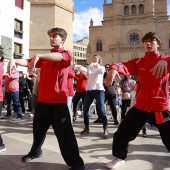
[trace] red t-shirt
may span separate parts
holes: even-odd
[[[87,74],[81,71],[80,70],[80,74],[76,75],[76,83],[77,81],[76,88],[76,92],[85,92],[86,90],[86,89],[88,78]]]
[[[64,50],[62,47],[62,49],[55,50],[57,49],[52,49],[51,52],[59,52],[62,54],[63,58],[63,60],[61,61],[52,61],[44,59],[41,59],[37,62],[36,66],[37,68],[41,68],[40,75],[40,80],[38,86],[38,102],[51,103],[67,103],[67,80],[69,68],[72,59],[72,55],[70,51]],[[32,60],[28,60],[28,65],[29,63]]]
[[[68,76],[68,82],[67,80],[68,84],[68,96],[73,96],[74,94],[74,89],[73,85],[75,76],[75,72],[73,71],[69,71]]]

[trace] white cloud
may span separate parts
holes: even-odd
[[[83,4],[87,4],[87,2],[86,1],[82,1],[78,3],[82,5]]]
[[[93,20],[94,25],[101,25],[101,22],[103,18],[103,13],[100,9],[96,8],[88,8],[90,9],[80,12],[74,14],[73,31],[73,39],[74,41],[82,39],[84,37],[89,35],[89,29],[91,17]]]

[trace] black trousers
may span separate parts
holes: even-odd
[[[161,138],[164,145],[165,145],[169,152],[170,152],[170,120],[165,122],[161,124],[156,124],[155,115],[155,113],[153,112],[148,112],[141,110],[138,109],[134,107],[132,107],[128,112],[121,123],[114,135],[112,148],[112,152],[113,156],[117,157],[121,159],[125,159],[127,157],[128,149],[128,143],[136,138],[136,137],[142,128],[145,123],[148,123],[153,125],[157,127],[160,133]],[[170,118],[170,112],[168,111],[163,111],[163,114],[164,118]]]
[[[108,100],[109,107],[110,106],[113,118],[114,122],[118,122],[117,117],[116,101],[116,96],[112,95],[105,95],[105,104]],[[97,103],[96,104],[96,109],[98,117],[98,119],[101,119],[101,115],[100,115],[98,110]]]
[[[19,92],[19,99],[21,106],[23,114],[24,112],[25,114],[25,97],[23,92]]]
[[[82,102],[84,106],[85,95],[86,97],[86,91],[84,92],[75,92],[75,94],[73,98],[73,113],[75,117],[76,113],[77,105],[81,98],[82,98]]]
[[[50,125],[52,125],[52,127],[58,140],[59,145],[61,153],[67,165],[71,167],[75,167],[84,165],[84,163],[82,159],[79,155],[79,151],[75,135],[74,134],[73,129],[71,123],[69,112],[67,105],[68,104],[50,104],[39,102],[37,102],[37,103],[34,116],[33,125],[33,144],[31,149],[30,154],[34,155],[38,155],[41,151],[41,147],[45,139],[47,130],[49,129]]]
[[[122,110],[121,115],[121,119],[124,119],[125,116],[127,111],[127,107],[130,107],[131,100],[126,100],[122,99],[122,103],[121,110]]]
[[[116,96],[112,95],[105,95],[105,102],[108,101],[108,103],[111,109],[113,118],[114,120],[114,122],[118,122],[117,117],[116,101]]]

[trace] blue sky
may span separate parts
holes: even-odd
[[[73,0],[74,2],[74,14],[73,31],[73,39],[74,41],[82,39],[83,37],[88,36],[89,32],[89,28],[91,18],[93,19],[94,25],[101,25],[101,23],[103,16],[103,6],[104,0]],[[168,13],[170,16],[170,0],[167,0],[168,7]],[[107,3],[112,3],[112,0],[107,0]]]

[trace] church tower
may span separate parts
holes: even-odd
[[[73,17],[73,9],[74,3],[73,5],[73,0],[29,0],[31,4],[30,21],[30,57],[37,53],[48,52],[51,48],[49,44],[49,38],[47,34],[47,32],[50,28],[57,27],[64,28],[67,32],[67,38],[63,46],[67,49],[72,50],[73,46],[72,39],[73,29],[72,31],[73,25],[72,27]]]
[[[89,45],[87,53],[87,58],[88,62],[90,62],[93,55],[97,53],[103,57],[104,64],[109,63],[128,61],[130,59],[137,57],[142,57],[145,52],[143,48],[143,44],[141,41],[142,38],[147,32],[154,31],[161,37],[162,41],[162,46],[160,50],[161,54],[170,54],[170,21],[168,20],[169,16],[167,14],[167,0],[112,0],[112,3],[107,3],[107,0],[104,0],[103,9],[103,20],[101,26],[91,26],[90,24],[89,31]],[[98,47],[100,44],[100,48]]]

